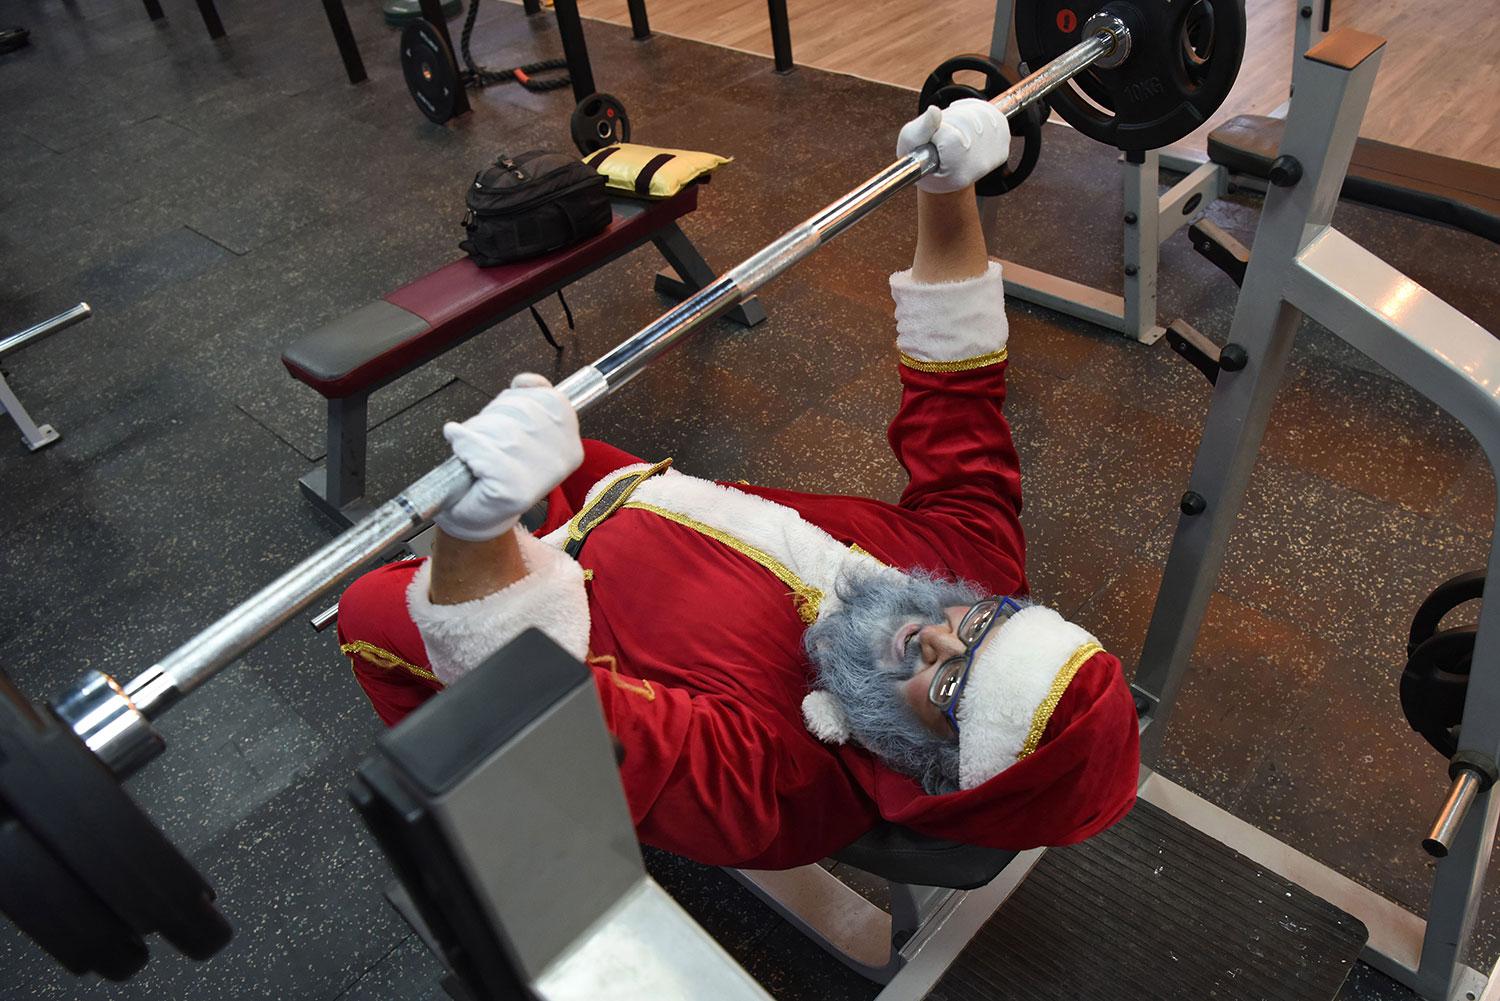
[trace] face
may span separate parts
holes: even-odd
[[[970,605],[951,605],[944,608],[942,621],[936,622],[914,619],[899,626],[893,638],[893,651],[898,651],[903,661],[911,665],[912,675],[899,686],[901,696],[924,727],[939,736],[952,740],[956,735],[947,717],[928,697],[933,678],[942,664],[954,657],[964,657],[966,650],[957,633],[960,622],[969,609]],[[989,642],[988,635],[983,642]]]
[[[982,595],[970,585],[915,575],[896,578],[885,575],[870,575],[839,582],[840,607],[824,614],[805,632],[804,641],[820,686],[834,696],[845,714],[854,738],[894,769],[918,778],[930,793],[957,789],[958,744],[942,713],[928,702],[925,692],[939,663],[964,650],[955,632],[966,609]]]

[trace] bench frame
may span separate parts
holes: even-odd
[[[366,485],[368,400],[371,394],[476,336],[650,241],[670,266],[656,275],[654,286],[656,292],[680,302],[718,278],[694,244],[674,221],[591,262],[588,266],[568,273],[525,302],[520,302],[481,323],[454,340],[436,354],[421,359],[350,395],[327,399],[326,460],[299,478],[299,488],[318,509],[341,525],[351,525],[374,508],[365,495]],[[745,327],[757,325],[767,317],[760,301],[752,296],[725,315]]]

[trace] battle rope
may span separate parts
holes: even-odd
[[[494,70],[476,65],[470,49],[471,38],[477,17],[479,0],[471,0],[462,31],[460,43],[461,54],[467,69],[461,72],[461,78],[467,87],[482,88],[495,84],[514,80],[530,91],[541,92],[559,89],[571,85],[568,75],[545,80],[534,79],[532,74],[567,69],[567,62],[563,59],[553,59],[540,61],[505,70]]]

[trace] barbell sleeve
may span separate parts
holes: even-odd
[[[101,759],[122,776],[150,760],[164,745],[149,723],[378,554],[385,552],[467,490],[473,480],[466,466],[452,456],[340,535],[123,686],[106,675],[91,671],[52,707]],[[689,332],[726,311],[939,165],[935,148],[928,143],[886,167],[557,385],[580,415],[626,383]],[[1105,17],[1090,36],[991,101],[1009,119],[1102,58],[1122,59],[1130,50],[1130,31],[1118,19]]]
[[[1469,768],[1461,768],[1455,776],[1448,796],[1428,836],[1423,839],[1422,845],[1428,854],[1436,858],[1446,858],[1452,843],[1477,797],[1484,787],[1483,777],[1476,771]]]

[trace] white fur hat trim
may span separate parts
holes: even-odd
[[[850,739],[851,731],[846,715],[834,696],[826,690],[813,690],[802,701],[802,712],[807,729],[822,742],[842,745]]]
[[[1060,675],[1079,655],[1099,649],[1095,637],[1047,607],[1032,605],[1016,613],[985,641],[971,670],[955,714],[960,725],[959,784],[964,789],[977,787],[1021,758],[1029,735],[1056,681],[1071,680]]]
[[[446,686],[472,669],[528,628],[537,627],[580,661],[587,653],[590,625],[590,616],[582,567],[560,550],[545,544],[518,527],[514,532],[529,576],[483,598],[457,604],[437,605],[430,600],[431,559],[422,563],[407,589],[407,606],[425,645],[432,671]]]
[[[1008,340],[1008,323],[1004,308],[1004,290],[1000,265],[992,260],[983,274],[963,281],[929,284],[915,282],[909,269],[890,276],[898,332],[897,345],[902,354],[922,362],[956,362],[993,355],[1005,348]]]

